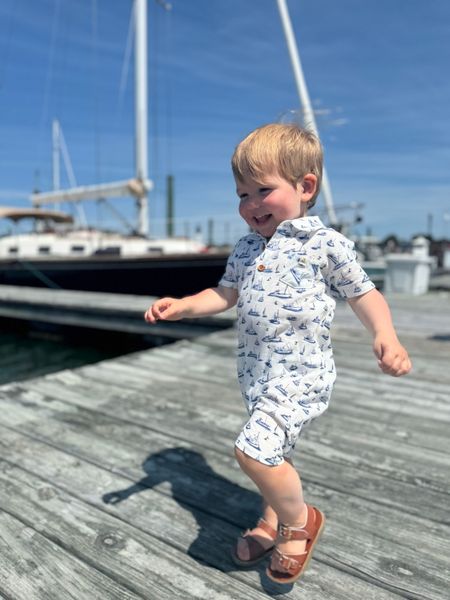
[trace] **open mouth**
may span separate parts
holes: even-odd
[[[254,216],[254,222],[255,220],[256,224],[261,226],[262,225],[266,224],[270,219],[272,215],[271,214],[267,214],[259,217]]]

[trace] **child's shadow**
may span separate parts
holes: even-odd
[[[142,466],[147,475],[127,488],[104,494],[102,500],[108,504],[117,504],[124,501],[132,495],[152,488],[166,481],[171,484],[172,498],[193,515],[198,525],[198,534],[186,553],[202,564],[206,563],[226,572],[239,570],[230,557],[232,545],[236,543],[236,527],[243,529],[253,526],[260,515],[261,507],[261,499],[259,495],[236,484],[214,472],[200,453],[181,447],[174,447],[148,456]],[[254,567],[260,573],[262,586],[269,593],[287,593],[292,586],[279,586],[269,580],[265,573],[266,560]],[[212,514],[222,521],[219,525],[222,531],[219,539],[210,532]],[[224,547],[216,546],[223,543]]]

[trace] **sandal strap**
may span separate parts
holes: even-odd
[[[262,516],[258,521],[256,527],[258,527],[262,529],[274,540],[276,539],[278,534],[277,530],[272,527]]]
[[[311,539],[314,535],[315,511],[311,509],[310,511],[308,506],[306,524],[302,526],[289,525],[285,524],[279,524],[278,531],[279,535],[283,538],[284,541],[295,540],[306,540]]]
[[[294,574],[302,566],[306,559],[308,552],[303,552],[305,553],[295,555],[291,554],[286,554],[282,553],[277,549],[275,549],[272,555],[272,558],[270,566],[271,570],[276,571],[280,571],[287,574]]]

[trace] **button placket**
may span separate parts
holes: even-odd
[[[262,251],[259,257],[258,256],[259,260],[257,263],[256,270],[261,273],[265,271],[266,270],[266,266],[265,253],[267,249],[268,245],[265,239],[262,243]]]

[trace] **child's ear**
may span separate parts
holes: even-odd
[[[317,188],[317,176],[311,173],[307,173],[299,184],[301,188],[301,201],[307,202],[312,199],[312,198],[316,192]]]

